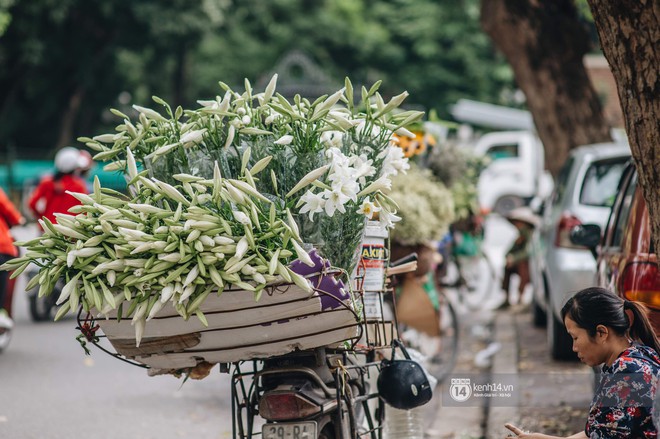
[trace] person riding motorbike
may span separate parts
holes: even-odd
[[[3,190],[0,188],[0,265],[13,258],[18,256],[18,251],[13,242],[13,238],[10,232],[11,227],[23,224],[25,220],[9,199]],[[10,304],[5,302],[8,295],[9,281],[9,273],[6,271],[0,271],[0,351],[4,348],[9,341],[9,333],[13,327],[13,322],[10,316]]]
[[[43,177],[30,198],[28,204],[30,209],[36,218],[46,217],[52,222],[56,222],[55,213],[67,213],[70,208],[81,203],[75,198],[66,192],[88,193],[85,183],[78,174],[79,168],[85,164],[85,160],[78,149],[71,147],[66,147],[59,150],[55,157],[56,174]]]

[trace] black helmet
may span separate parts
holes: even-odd
[[[406,359],[394,359],[394,351],[393,349],[392,360],[383,360],[381,364],[381,370],[377,382],[378,391],[383,400],[394,408],[408,410],[426,404],[432,397],[432,389],[426,374],[421,365],[410,359],[409,355],[403,346],[399,341],[394,341],[394,347],[399,346]]]

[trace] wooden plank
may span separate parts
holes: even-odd
[[[202,337],[200,333],[187,334],[165,337],[142,338],[139,348],[136,346],[135,339],[116,339],[108,338],[117,351],[128,357],[179,352],[183,352],[187,348],[192,348],[198,345]]]
[[[163,355],[155,355],[147,357],[136,357],[135,360],[158,369],[178,369],[196,366],[200,358],[209,363],[225,363],[258,358],[262,359],[285,354],[298,350],[305,350],[323,346],[332,346],[357,335],[357,327],[349,328],[335,329],[322,334],[302,336],[294,340],[272,342],[266,345],[245,347],[237,347],[219,351],[196,352],[192,354],[186,352]]]

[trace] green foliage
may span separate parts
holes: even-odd
[[[128,2],[121,0],[32,0],[9,4],[8,0],[0,0],[0,33],[4,3],[11,21],[0,43],[0,145],[13,144],[22,152],[33,150],[52,151],[58,142],[69,142],[82,133],[99,132],[113,128],[105,108],[112,107],[131,112],[131,104],[148,105],[150,96],[158,95],[177,105],[191,106],[195,99],[215,96],[218,77],[236,88],[246,76],[256,83],[272,74],[274,65],[291,50],[306,52],[337,87],[347,75],[364,84],[382,80],[388,86],[382,90],[384,97],[404,89],[410,92],[409,104],[422,108],[437,108],[445,118],[447,106],[464,97],[498,103],[502,90],[512,86],[512,73],[501,57],[496,55],[488,39],[479,26],[479,1],[384,0],[206,0],[198,2],[151,0]]]

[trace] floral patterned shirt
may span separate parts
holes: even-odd
[[[652,420],[652,409],[658,377],[660,372],[660,358],[654,350],[646,346],[635,344],[623,351],[610,367],[603,364],[600,382],[591,405],[585,431],[587,436],[592,439],[647,438],[657,438],[657,431]]]

